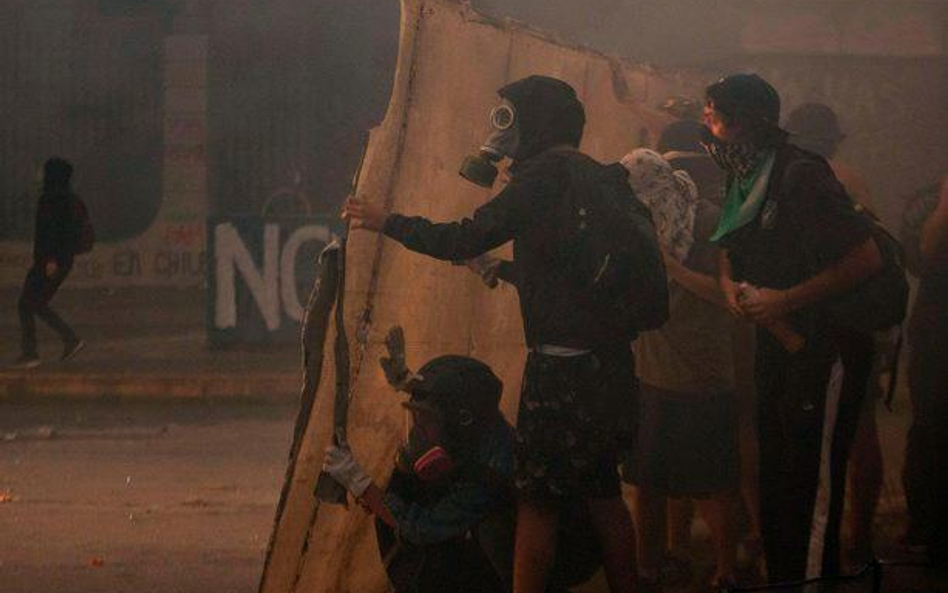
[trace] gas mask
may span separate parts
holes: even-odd
[[[504,158],[513,158],[518,149],[520,140],[520,133],[514,107],[509,101],[505,100],[499,105],[491,110],[490,117],[492,132],[479,150],[478,154],[466,157],[459,172],[462,177],[478,185],[488,188],[492,187],[498,173],[497,168],[495,164]]]
[[[426,406],[423,407],[410,402],[405,405],[411,412],[411,426],[405,443],[397,450],[396,464],[402,472],[415,474],[421,481],[429,483],[441,482],[450,477],[457,465],[454,459],[447,449],[445,444],[446,436],[442,420],[438,412]]]

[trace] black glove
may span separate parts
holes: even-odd
[[[400,326],[393,326],[385,337],[385,343],[388,353],[388,357],[381,357],[379,361],[388,382],[392,387],[399,391],[410,392],[413,384],[417,377],[407,366],[406,362],[404,332]]]

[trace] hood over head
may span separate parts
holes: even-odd
[[[519,127],[520,137],[519,147],[514,157],[515,164],[528,159],[552,147],[563,144],[578,147],[581,141],[585,120],[584,109],[573,88],[565,82],[551,77],[533,75],[508,84],[498,91],[499,96],[509,101],[514,106]]]

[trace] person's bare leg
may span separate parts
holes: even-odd
[[[666,498],[662,495],[651,490],[646,487],[634,487],[634,499],[638,571],[642,577],[649,580],[655,580],[659,578],[666,547],[665,543],[666,523]]]
[[[736,518],[740,503],[740,496],[737,491],[725,491],[716,494],[710,499],[697,501],[697,507],[702,517],[709,527],[714,542],[716,555],[716,570],[713,581],[718,582],[733,582],[736,570]]]
[[[621,496],[607,499],[588,499],[587,503],[603,552],[604,570],[611,593],[633,593],[637,576],[637,568],[635,544],[635,531],[630,513]]]
[[[880,498],[883,476],[882,460],[875,414],[875,394],[871,388],[862,411],[852,447],[848,470],[849,486],[847,490],[849,497],[848,503],[849,511],[847,519],[850,541],[847,561],[858,566],[872,559],[873,524],[877,506]]]
[[[554,509],[530,502],[519,502],[517,510],[517,520],[514,557],[514,593],[543,593],[546,589],[555,556],[559,514]]]
[[[694,516],[694,505],[691,499],[683,498],[668,499],[667,508],[668,519],[667,524],[667,548],[678,557],[686,557],[690,554],[692,525]]]
[[[754,381],[754,369],[755,335],[753,327],[745,324],[735,325],[734,342],[734,359],[739,422],[738,433],[741,467],[741,491],[747,524],[747,529],[744,538],[745,551],[752,570],[762,576],[765,572],[761,534],[759,488],[759,443],[757,431],[757,408],[756,387]]]

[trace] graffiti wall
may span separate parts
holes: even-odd
[[[207,250],[210,267],[208,278],[209,295],[207,317],[208,341],[211,347],[220,348],[242,345],[298,342],[300,323],[306,298],[318,273],[316,262],[319,254],[331,238],[330,221],[324,219],[239,217],[211,218],[207,224],[208,243]]]
[[[110,232],[123,216],[146,207],[136,202],[134,193],[120,193],[120,199],[104,204],[94,189],[83,191],[88,186],[80,160],[76,160],[76,189],[87,203],[99,239],[92,253],[78,257],[69,283],[72,287],[93,286],[163,285],[185,287],[203,286],[205,275],[205,231],[207,214],[206,103],[207,40],[205,35],[171,35],[163,38],[161,56],[161,138],[157,157],[150,158],[160,166],[160,178],[150,184],[160,190],[160,202],[149,215],[142,231],[129,236]],[[31,245],[27,240],[30,232],[23,237],[4,236],[0,244],[0,285],[10,286],[19,284],[31,262]],[[122,164],[109,174],[122,177]],[[115,154],[103,154],[100,160],[116,159]]]

